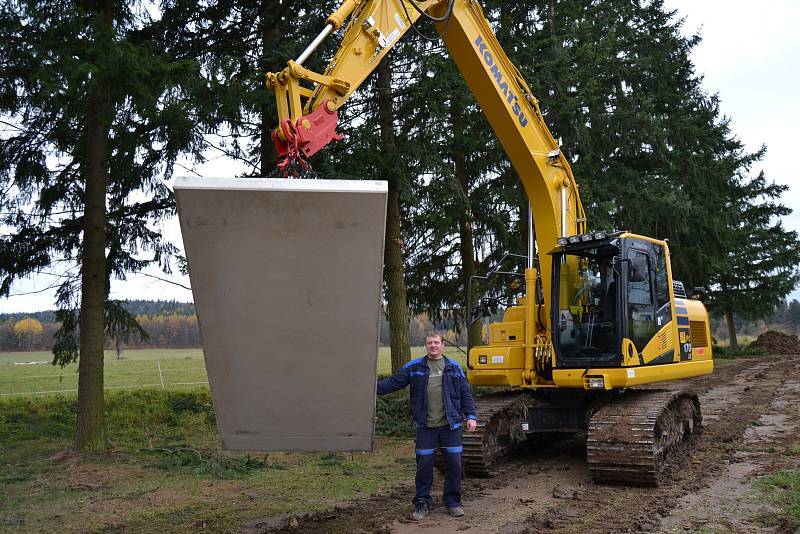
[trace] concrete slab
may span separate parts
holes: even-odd
[[[174,187],[217,422],[225,449],[237,450],[290,450],[327,451],[372,449],[379,322],[387,190],[386,183],[374,181],[177,178]]]

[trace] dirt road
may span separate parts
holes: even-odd
[[[347,507],[292,519],[281,530],[295,532],[422,532],[430,534],[457,532],[680,532],[792,532],[798,525],[780,524],[767,527],[762,518],[774,511],[758,497],[752,485],[757,476],[800,466],[798,455],[784,453],[797,448],[800,414],[800,356],[721,361],[713,375],[670,385],[675,388],[689,386],[699,393],[704,419],[702,432],[694,439],[692,452],[660,488],[632,488],[596,485],[589,479],[583,444],[575,440],[544,445],[511,461],[493,479],[464,479],[464,518],[451,519],[440,505],[419,524],[408,519],[413,488],[411,484]],[[436,486],[434,496],[442,492]]]

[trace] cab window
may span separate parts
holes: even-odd
[[[630,249],[628,254],[627,297],[627,330],[628,336],[633,342],[637,349],[641,352],[657,331],[656,309],[654,302],[652,287],[652,271],[648,254],[642,250]]]
[[[628,300],[630,304],[649,305],[653,303],[650,280],[650,273],[648,257],[645,253],[637,251],[633,251],[630,258],[628,289]]]

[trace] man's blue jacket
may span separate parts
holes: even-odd
[[[412,417],[418,427],[425,427],[427,420],[427,383],[430,370],[427,364],[427,355],[409,362],[391,377],[378,381],[377,386],[378,395],[388,394],[398,390],[410,384],[410,400]],[[458,428],[465,419],[472,419],[477,420],[471,390],[461,366],[443,355],[445,362],[442,379],[442,394],[447,420],[452,429]]]

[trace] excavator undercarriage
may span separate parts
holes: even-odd
[[[625,391],[591,392],[548,391],[520,393],[500,393],[476,399],[476,409],[479,423],[476,432],[463,434],[464,449],[463,458],[465,472],[470,476],[489,477],[502,459],[525,447],[530,437],[540,434],[577,434],[586,436],[587,459],[591,476],[598,483],[650,486],[658,485],[673,459],[671,455],[700,427],[702,417],[697,395],[691,392],[654,389],[630,389]]]

